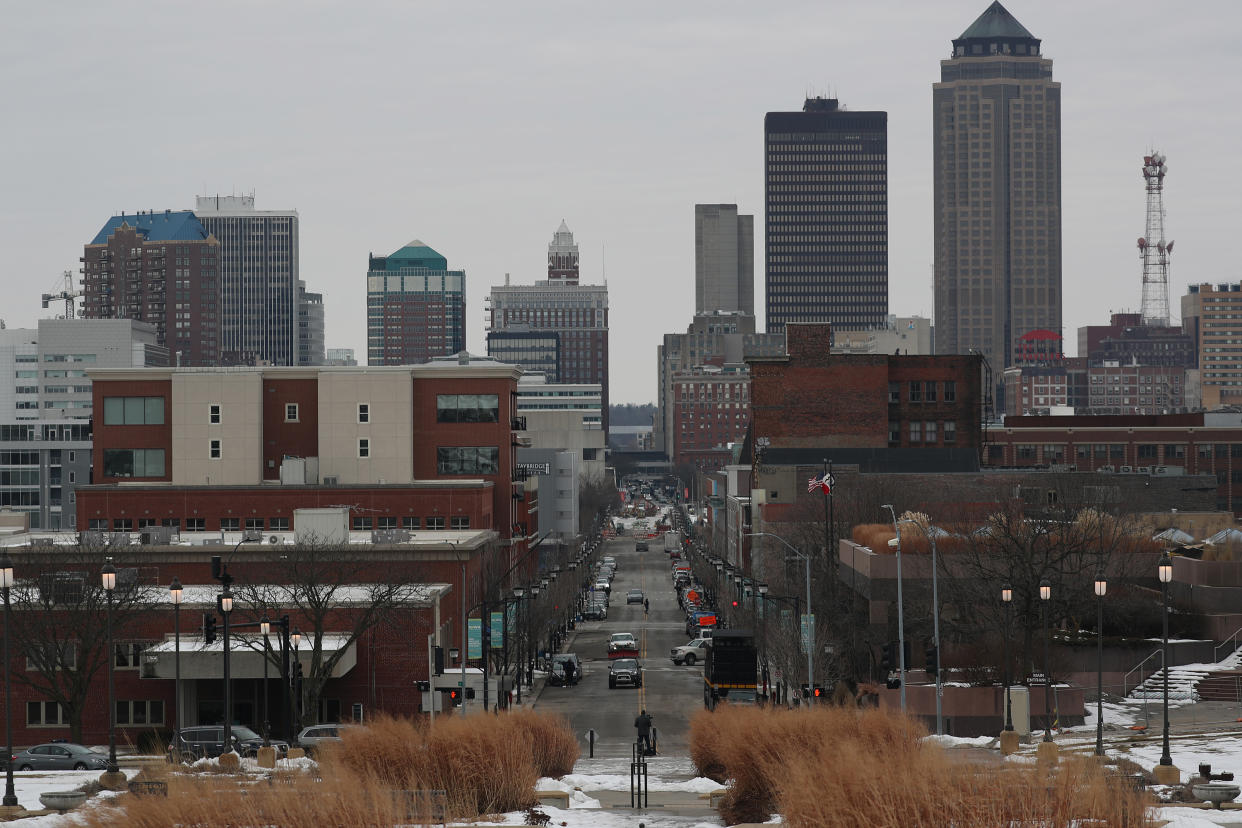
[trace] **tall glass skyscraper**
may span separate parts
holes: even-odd
[[[766,330],[780,332],[786,323],[826,322],[841,330],[859,330],[885,326],[888,311],[887,112],[841,110],[836,99],[809,98],[800,112],[769,112],[765,118]]]

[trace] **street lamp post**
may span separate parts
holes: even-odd
[[[530,588],[531,602],[528,607],[527,618],[527,681],[528,691],[533,685],[533,675],[535,667],[536,653],[536,634],[534,620],[534,612],[536,603],[541,590],[540,581],[535,581]]]
[[[807,612],[803,621],[806,626],[806,646],[808,689],[808,706],[814,706],[813,656],[815,641],[815,629],[811,598],[811,558],[809,554],[805,554],[792,545],[782,537],[773,533],[761,532],[743,534],[748,537],[758,536],[774,538],[804,561],[806,569],[806,604]]]
[[[898,635],[899,633],[898,649],[900,685],[900,705],[902,713],[906,713],[906,672],[904,638],[904,625],[902,583],[901,542],[900,530],[893,505],[885,503],[882,508],[887,509],[890,513],[896,535],[895,539],[897,579]]]
[[[10,590],[14,582],[14,569],[7,550],[3,550],[0,554],[0,592],[3,596],[4,612],[3,664],[5,678],[5,733],[6,737],[5,766],[5,791],[2,802],[3,807],[16,809],[19,805],[14,786],[12,759],[12,728],[11,677],[9,658],[9,642],[11,619]]]
[[[1006,619],[1005,623],[1003,680],[1005,681],[1005,707],[1006,711],[1004,731],[1013,732],[1011,687],[1012,683],[1012,676],[1010,675],[1011,661],[1009,649],[1012,626],[1012,608],[1013,590],[1009,584],[1005,584],[1001,591],[1001,599],[1005,605]]]
[[[115,699],[114,676],[115,654],[112,631],[113,593],[116,586],[116,569],[109,558],[101,569],[101,585],[105,592],[107,604],[106,615],[106,650],[108,661],[108,697],[109,719],[109,754],[105,774],[115,774],[119,772],[116,756],[115,725]]]
[[[1096,577],[1094,583],[1094,589],[1097,600],[1097,726],[1095,755],[1102,757],[1106,754],[1103,747],[1102,694],[1102,668],[1103,650],[1102,645],[1103,601],[1107,588],[1107,581],[1102,570]]]
[[[290,731],[297,731],[301,725],[301,696],[298,675],[301,669],[300,656],[300,643],[302,636],[300,629],[295,627],[290,637],[294,648],[294,659],[289,678],[290,684],[289,690],[293,709],[294,725]]]
[[[180,611],[183,598],[183,588],[179,578],[174,577],[169,587],[170,600],[174,607],[175,683],[176,724],[178,735],[183,728],[180,664]]]
[[[232,706],[230,648],[230,618],[233,607],[233,596],[230,585],[226,584],[224,591],[218,595],[218,608],[222,616],[223,668],[224,690],[224,753],[233,752],[232,723]]]
[[[1173,572],[1172,560],[1166,551],[1158,561],[1158,574],[1162,590],[1163,618],[1163,643],[1162,647],[1163,669],[1163,730],[1162,753],[1159,765],[1166,767],[1173,767],[1169,741],[1169,713],[1168,709],[1169,695],[1168,683],[1169,665],[1169,634],[1168,630],[1169,608],[1169,586]]]
[[[514,635],[514,654],[516,697],[516,703],[521,704],[522,672],[522,662],[521,635]],[[516,601],[515,620],[515,633],[521,630],[522,600],[525,591],[523,587],[517,586],[512,589]]]
[[[768,588],[767,582],[760,582],[757,586],[756,590],[759,609],[760,631],[760,651],[763,662],[762,673],[763,689],[766,697],[769,692],[768,680],[769,668],[766,646],[766,599]]]
[[[263,662],[264,666],[263,691],[263,747],[269,747],[270,726],[268,702],[269,675],[268,667],[270,621],[265,615],[260,622],[260,629],[263,639]]]
[[[935,535],[926,527],[915,521],[906,519],[900,522],[911,524],[919,528],[930,544],[933,594],[933,643],[935,654],[936,677],[935,681],[936,691],[936,709],[937,735],[943,735],[942,697],[943,693],[941,662],[941,644],[939,632],[939,613],[938,590],[937,561],[937,549]]]
[[[1039,592],[1041,603],[1041,613],[1044,638],[1044,685],[1045,715],[1045,729],[1044,742],[1053,742],[1050,727],[1051,721],[1051,680],[1049,662],[1049,634],[1047,612],[1047,608],[1051,595],[1051,585],[1047,578],[1043,578],[1039,586]]]

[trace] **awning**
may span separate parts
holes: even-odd
[[[180,640],[180,670],[182,679],[220,679],[223,675],[223,642],[219,636],[212,644],[204,644],[201,635],[182,636]],[[264,668],[261,636],[248,635],[230,637],[230,672],[232,678],[247,679],[262,679]],[[176,674],[176,643],[174,637],[142,651],[141,677],[145,679],[174,679]],[[321,648],[324,658],[342,649],[344,653],[330,674],[331,678],[339,678],[350,672],[356,665],[356,644],[348,643],[349,635],[330,633],[322,637]],[[271,636],[268,669],[269,678],[280,674],[279,637]],[[305,672],[309,671],[311,664],[311,650],[305,636],[297,654]],[[294,652],[290,650],[290,663],[294,663]]]

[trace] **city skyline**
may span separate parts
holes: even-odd
[[[544,278],[548,235],[564,218],[580,244],[583,284],[610,284],[612,401],[649,402],[657,395],[652,359],[664,333],[682,331],[694,308],[694,204],[732,203],[763,222],[763,114],[795,107],[804,96],[835,96],[848,106],[889,112],[889,312],[932,316],[932,154],[929,90],[955,39],[989,6],[987,0],[929,5],[905,3],[834,9],[803,2],[773,9],[731,3],[704,10],[645,4],[564,12],[562,3],[519,8],[487,3],[483,14],[384,3],[359,9],[220,4],[207,15],[185,8],[134,7],[135,15],[83,4],[72,14],[34,6],[4,36],[0,64],[10,77],[31,78],[12,91],[5,171],[10,193],[0,237],[10,254],[2,318],[11,327],[31,327],[54,312],[38,306],[109,214],[193,209],[192,195],[254,192],[263,204],[296,209],[301,217],[301,278],[324,295],[328,347],[366,347],[366,286],[357,264],[365,253],[419,237],[468,274],[467,348],[486,353],[483,298],[509,274],[521,285]],[[1110,311],[1139,309],[1142,268],[1133,241],[1144,232],[1143,155],[1156,147],[1168,157],[1166,233],[1178,243],[1169,285],[1174,309],[1189,284],[1239,279],[1229,245],[1239,211],[1242,176],[1230,152],[1242,115],[1229,105],[1242,85],[1242,58],[1232,41],[1242,9],[1224,1],[1168,9],[1151,1],[1111,6],[1013,0],[1005,7],[1042,41],[1062,88],[1064,331],[1071,352],[1079,325],[1106,323]],[[406,33],[436,31],[411,49]],[[213,88],[231,92],[205,107]],[[760,283],[765,252],[755,249]]]

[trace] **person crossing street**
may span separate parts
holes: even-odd
[[[637,731],[637,742],[642,755],[648,755],[652,752],[651,743],[652,718],[645,709],[642,709],[640,714],[635,720],[635,727]]]

